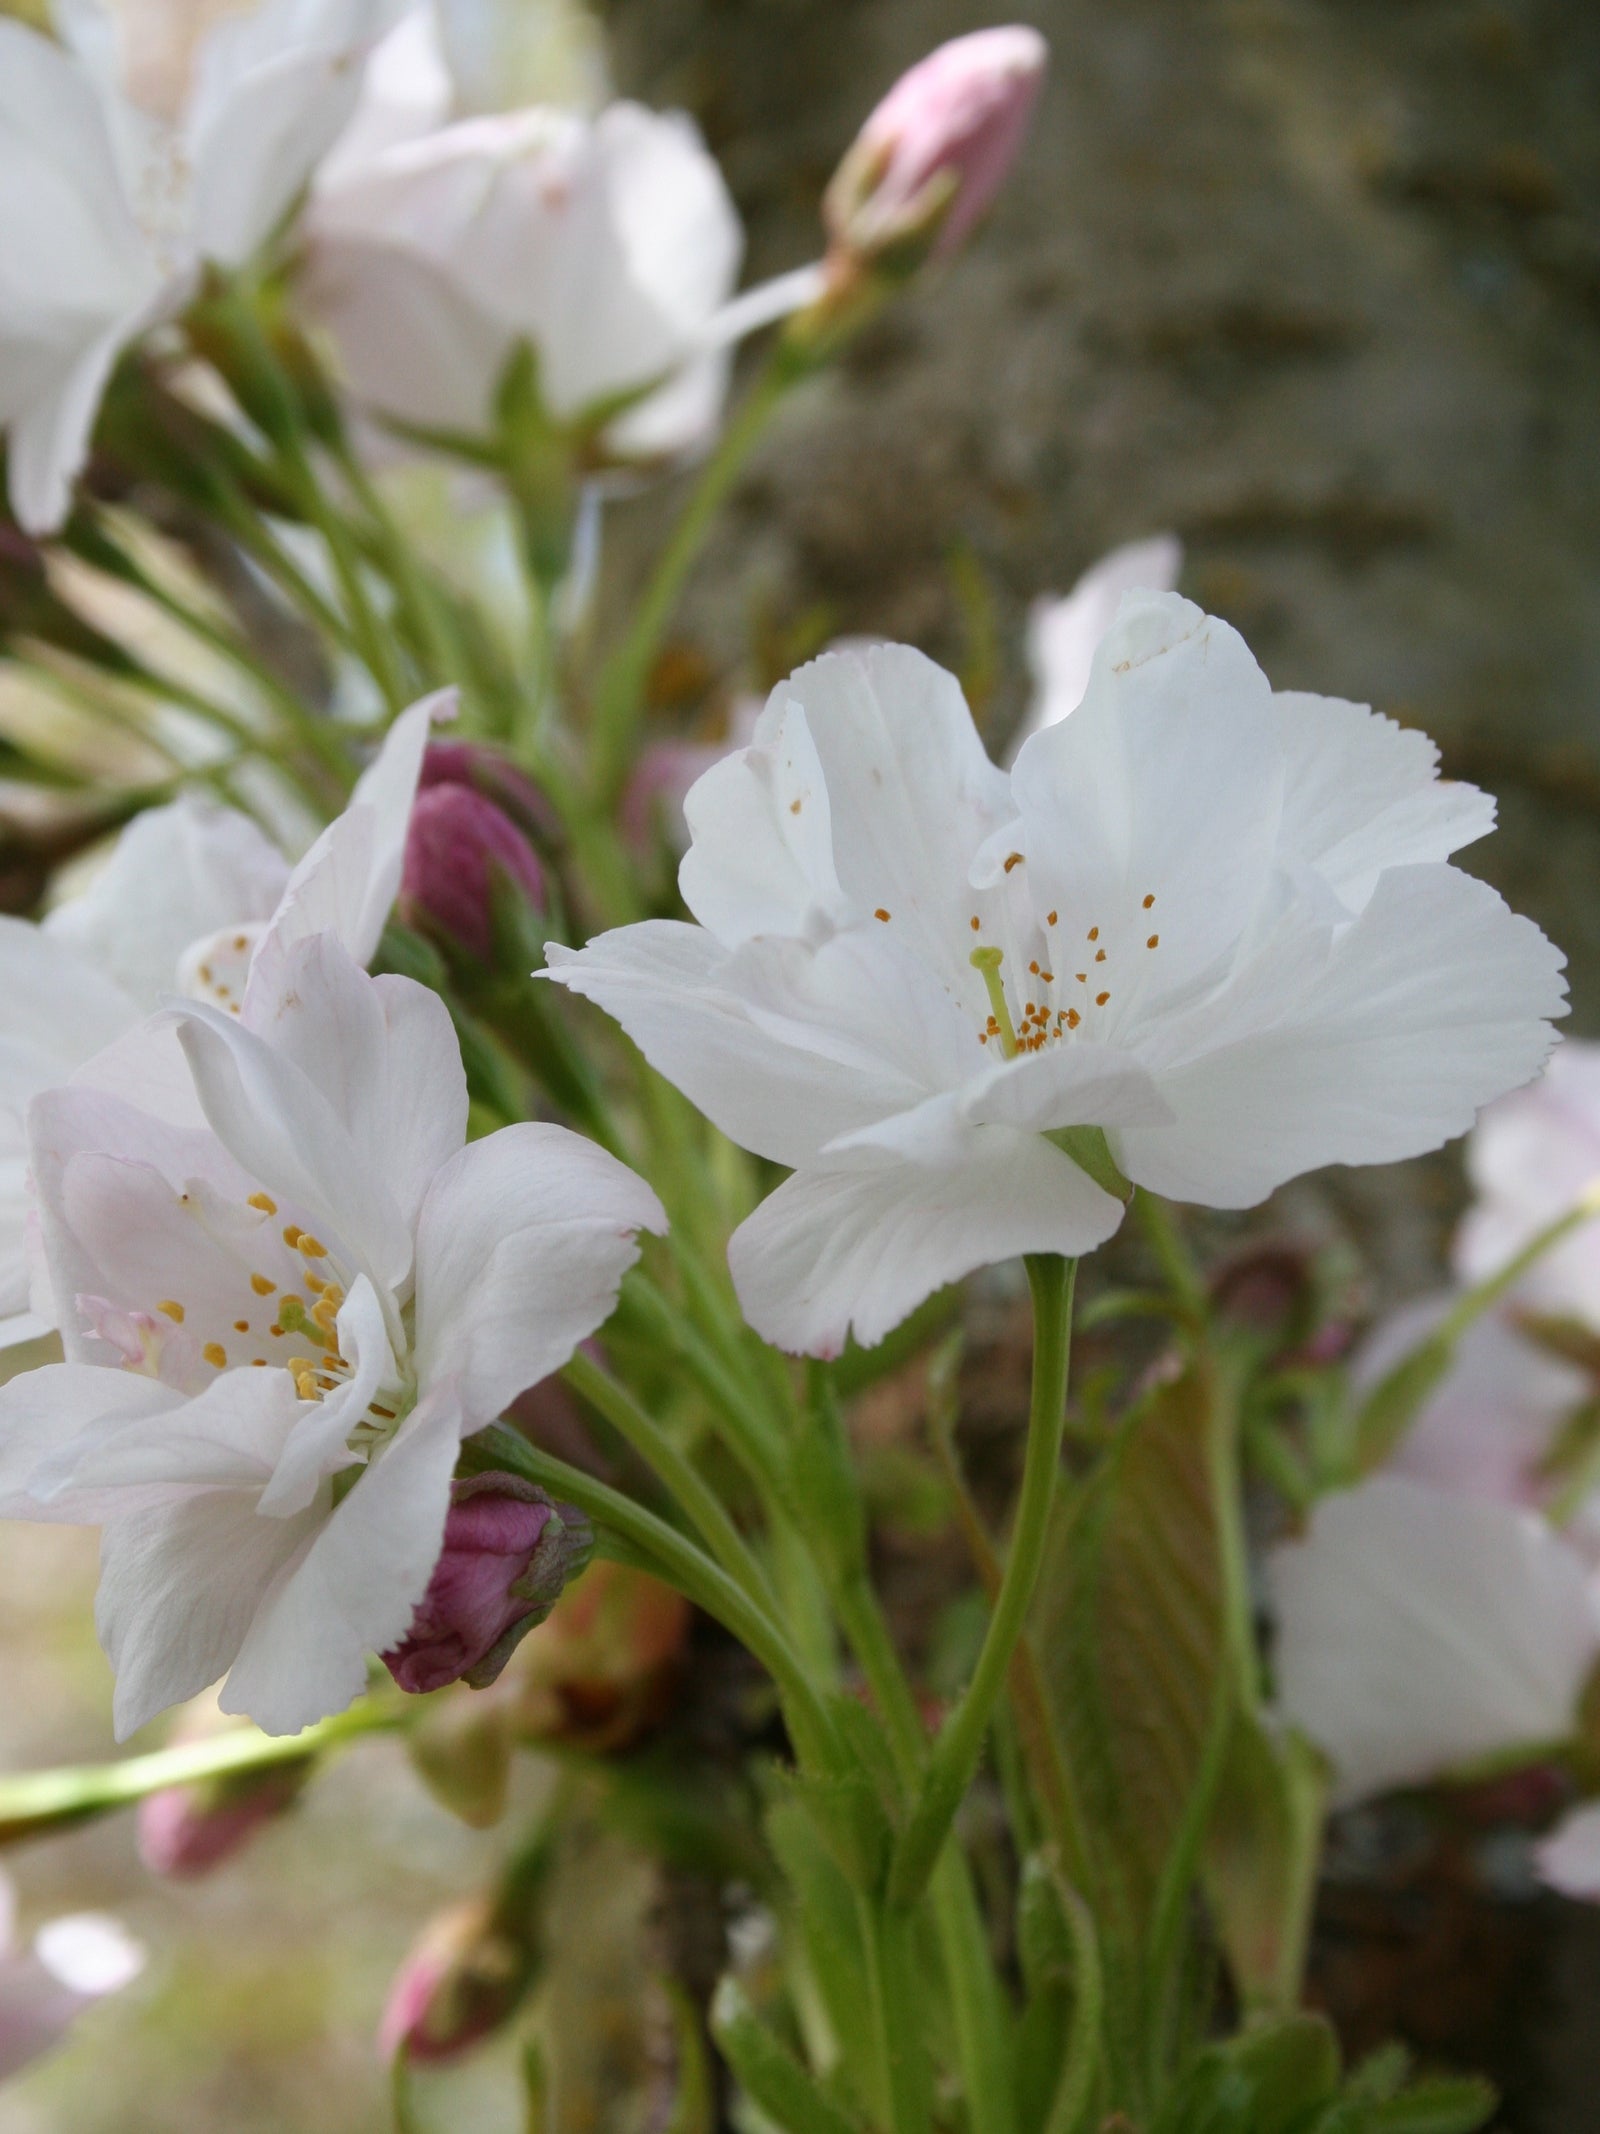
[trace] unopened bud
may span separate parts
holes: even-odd
[[[442,785],[467,786],[492,801],[532,839],[556,834],[560,822],[539,784],[499,749],[481,742],[467,740],[433,740],[425,750],[418,780],[419,791]]]
[[[210,1872],[246,1845],[260,1828],[292,1807],[310,1776],[311,1759],[252,1772],[244,1772],[159,1791],[141,1802],[137,1820],[138,1850],[149,1872],[174,1879],[195,1879]]]
[[[539,1488],[510,1473],[490,1472],[454,1481],[442,1552],[404,1642],[382,1657],[401,1690],[422,1695],[461,1680],[479,1689],[496,1680],[521,1638],[548,1615],[566,1584],[585,1567],[593,1546],[593,1531],[584,1515],[570,1506],[554,1504]]]
[[[497,2030],[514,2012],[530,1982],[537,1959],[527,1941],[510,1932],[491,1899],[477,1898],[451,1908],[433,1920],[405,1959],[393,1983],[379,2028],[379,2047],[387,2060],[402,2054],[413,2062],[444,2061],[455,2057]]]
[[[512,884],[536,911],[544,906],[543,872],[526,838],[499,805],[472,786],[438,782],[418,791],[413,807],[403,866],[399,911],[405,923],[444,937],[486,964],[494,951],[494,883],[497,874]]]
[[[1049,54],[1044,39],[1032,28],[1014,25],[978,31],[941,45],[904,75],[870,115],[827,191],[823,213],[833,244],[847,259],[875,261],[899,247],[926,241],[935,257],[947,257],[959,247],[996,197],[1021,148]]]

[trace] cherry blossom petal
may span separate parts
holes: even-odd
[[[1426,736],[1358,704],[1301,692],[1278,692],[1273,699],[1276,727],[1288,771],[1279,849],[1314,867],[1352,912],[1364,907],[1385,868],[1446,860],[1456,849],[1487,834],[1495,825],[1495,800],[1468,784],[1438,779],[1438,747]]]
[[[325,1099],[349,1136],[363,1170],[382,1178],[408,1226],[414,1226],[428,1183],[465,1140],[468,1110],[466,1078],[450,1013],[437,994],[404,977],[368,977],[333,935],[316,935],[292,946],[281,965],[281,992],[254,994],[250,1035],[279,1059],[299,1069]]]
[[[930,1105],[908,1125],[897,1148],[862,1143],[818,1159],[785,1182],[733,1233],[728,1259],[745,1316],[763,1338],[785,1349],[821,1356],[838,1355],[850,1333],[864,1346],[877,1342],[931,1292],[983,1265],[1036,1251],[1081,1255],[1106,1240],[1120,1224],[1124,1209],[1060,1151],[1037,1136],[1000,1126],[962,1127],[945,1107]]]
[[[379,1291],[397,1292],[409,1278],[412,1248],[411,1231],[391,1190],[385,1164],[371,1160],[367,1135],[358,1133],[304,1069],[224,1014],[197,1004],[185,1010],[179,1032],[207,1119],[224,1147],[273,1195],[291,1203],[340,1259],[369,1274]],[[343,1025],[328,1033],[335,1054],[360,1045],[366,1032]],[[339,1086],[338,1059],[324,1063],[322,1081]],[[310,943],[307,952],[319,962],[326,944]],[[400,1178],[410,1175],[400,1153]]]
[[[248,1715],[269,1734],[289,1734],[347,1707],[366,1685],[366,1654],[392,1649],[405,1634],[439,1557],[462,1427],[461,1408],[447,1383],[432,1388],[329,1516],[315,1510],[286,1521],[260,1520],[260,1525],[298,1536],[301,1544],[257,1600],[220,1700],[223,1711]]]
[[[957,1046],[979,1056],[974,1027],[949,1023],[950,1006],[937,987],[919,986],[888,946],[845,935],[815,951],[798,942],[753,942],[733,960],[708,931],[671,921],[654,921],[600,935],[577,953],[552,944],[546,949],[550,977],[612,1013],[653,1066],[674,1082],[733,1140],[774,1161],[797,1164],[834,1136],[920,1101],[935,1084],[926,1069]],[[929,1052],[911,1059],[917,1040],[926,1042]]]
[[[1121,1020],[1133,1009],[1133,988],[1146,1003],[1187,987],[1243,935],[1266,890],[1283,802],[1284,768],[1269,684],[1236,631],[1177,595],[1131,593],[1095,654],[1088,691],[1073,715],[1033,736],[1019,756],[1011,779],[1033,907],[1059,911],[1062,942],[1081,943],[1093,928]],[[973,864],[974,882],[992,879],[1007,857],[1008,827]],[[1144,948],[1154,934],[1160,955]]]
[[[229,1670],[270,1591],[314,1537],[322,1516],[314,1510],[284,1521],[257,1516],[255,1489],[220,1490],[115,1517],[104,1529],[95,1620],[116,1676],[113,1715],[117,1740],[125,1739],[165,1709],[201,1693]]]
[[[468,1429],[492,1421],[520,1393],[566,1363],[580,1342],[611,1316],[623,1275],[638,1257],[637,1231],[664,1234],[668,1222],[656,1196],[644,1181],[597,1146],[556,1125],[519,1123],[467,1146],[439,1172],[422,1211],[417,1246],[415,1357],[421,1383],[455,1382]]]
[[[61,1363],[29,1371],[0,1386],[0,1518],[50,1518],[67,1523],[97,1524],[117,1502],[115,1495],[95,1496],[58,1485],[48,1499],[34,1487],[48,1465],[68,1477],[79,1458],[125,1428],[174,1413],[183,1398],[155,1380],[116,1369],[80,1363]]]
[[[1563,1739],[1575,1723],[1576,1699],[1600,1650],[1600,1603],[1582,1558],[1535,1515],[1387,1475],[1320,1502],[1304,1539],[1275,1548],[1267,1560],[1268,1586],[1277,1626],[1274,1660],[1281,1708],[1333,1760],[1338,1803],[1431,1778],[1476,1757]]]
[[[322,156],[332,146],[356,107],[362,84],[361,58],[384,36],[400,10],[394,0],[268,0],[247,15],[218,23],[197,54],[194,89],[187,114],[187,151],[194,171],[195,243],[202,256],[230,266],[241,265],[269,236]]]
[[[180,957],[196,938],[233,923],[266,920],[288,883],[289,867],[283,856],[245,814],[187,794],[165,806],[140,813],[121,834],[109,860],[86,891],[45,918],[41,931],[47,941],[65,944],[116,983],[148,1013],[171,988]]]
[[[1390,1162],[1431,1149],[1470,1127],[1479,1105],[1536,1072],[1554,1039],[1545,1018],[1565,1013],[1561,954],[1484,884],[1443,864],[1388,869],[1358,918],[1332,935],[1303,913],[1293,914],[1260,955],[1141,1050],[1176,1117],[1169,1127],[1130,1129],[1113,1136],[1113,1151],[1127,1176],[1159,1193],[1221,1207],[1252,1206],[1283,1181],[1325,1164]]]
[[[686,906],[717,940],[729,948],[760,934],[808,935],[818,926],[847,923],[851,913],[836,874],[827,784],[803,706],[796,696],[775,690],[758,719],[749,745],[722,756],[690,787],[682,807],[692,842],[680,866],[679,884]]]
[[[321,834],[293,870],[255,957],[245,1017],[249,1020],[256,991],[271,999],[284,989],[281,962],[298,943],[320,932],[334,935],[357,965],[370,962],[399,890],[411,810],[423,756],[434,722],[454,716],[456,692],[446,689],[416,703],[394,720],[375,759],[358,781],[347,807]]]

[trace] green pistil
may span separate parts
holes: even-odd
[[[312,1318],[299,1298],[290,1295],[282,1298],[278,1314],[278,1322],[286,1332],[301,1336],[324,1350],[332,1349],[334,1342]]]
[[[992,1014],[999,1027],[1000,1044],[1004,1057],[1009,1060],[1017,1055],[1019,1048],[1011,1018],[1000,973],[1004,952],[996,946],[983,946],[972,950],[969,961],[982,976],[990,1001]]]

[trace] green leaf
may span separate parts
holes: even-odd
[[[1288,2014],[1299,2001],[1323,1829],[1327,1779],[1320,1756],[1300,1735],[1272,1733],[1254,1714],[1239,1713],[1230,1732],[1227,1755],[1206,1832],[1202,1856],[1204,1884],[1217,1931],[1241,2004],[1247,2013]]]
[[[859,2134],[859,2125],[826,2095],[790,2049],[762,2022],[736,1979],[725,1975],[718,1988],[710,2011],[713,2036],[738,2081],[761,2111],[788,2134]]]
[[[1473,2134],[1491,2118],[1497,2101],[1493,2086],[1475,2076],[1423,2082],[1372,2109],[1362,2134]]]
[[[1223,1586],[1219,1536],[1210,1481],[1211,1437],[1220,1424],[1207,1379],[1192,1368],[1156,1387],[1126,1421],[1100,1469],[1073,1502],[1059,1508],[1031,1624],[1053,1730],[1082,1794],[1098,1887],[1085,1891],[1104,1927],[1137,1946],[1148,1932],[1165,1871],[1184,1828],[1212,1735],[1222,1638]]]

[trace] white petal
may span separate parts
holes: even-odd
[[[1600,1608],[1582,1559],[1533,1514],[1382,1476],[1318,1504],[1305,1538],[1271,1551],[1266,1574],[1277,1627],[1274,1662],[1282,1708],[1335,1763],[1337,1800],[1344,1803],[1398,1785],[1421,1782],[1481,1755],[1562,1739],[1573,1726],[1578,1695],[1600,1648]]]
[[[223,1711],[246,1714],[269,1734],[289,1734],[347,1707],[366,1685],[366,1655],[390,1650],[405,1634],[439,1557],[461,1431],[461,1412],[450,1387],[432,1389],[329,1516],[301,1515],[314,1524],[308,1546],[282,1571],[259,1605],[220,1699]],[[262,1525],[294,1529],[300,1522],[260,1521]]]
[[[87,458],[103,393],[118,356],[148,315],[143,304],[134,313],[122,314],[83,348],[64,353],[54,386],[13,418],[9,427],[7,466],[9,497],[16,519],[25,531],[38,538],[59,528],[69,514],[74,483]]]
[[[273,1583],[306,1545],[319,1521],[317,1512],[282,1521],[257,1516],[254,1490],[216,1490],[161,1508],[138,1510],[113,1520],[104,1531],[96,1617],[99,1634],[117,1677],[113,1710],[117,1739],[125,1739],[162,1711],[201,1693],[231,1668]]]
[[[1362,705],[1300,692],[1278,692],[1272,701],[1287,767],[1281,850],[1315,867],[1351,911],[1367,902],[1383,868],[1441,860],[1494,828],[1494,799],[1469,785],[1438,779],[1438,749],[1424,733],[1402,727]]]
[[[357,964],[365,965],[373,955],[399,886],[412,805],[423,755],[434,721],[453,715],[456,694],[448,689],[416,703],[394,721],[379,753],[358,782],[347,808],[326,828],[292,872],[255,959],[245,1020],[251,1017],[255,992],[277,995],[284,987],[281,961],[298,943],[318,933],[332,933]]]
[[[112,974],[81,957],[72,946],[54,941],[44,930],[21,920],[0,916],[0,995],[6,1002],[4,1029],[0,1037],[0,1108],[18,1118],[37,1091],[65,1080],[79,1066],[136,1023],[140,1009]]]
[[[243,1206],[254,1185],[209,1131],[174,1127],[98,1090],[71,1086],[42,1093],[29,1110],[29,1146],[45,1261],[69,1360],[114,1364],[119,1352],[85,1334],[75,1302],[83,1294],[147,1309],[172,1296],[180,1302],[209,1292],[219,1267],[216,1238],[202,1224],[199,1211],[184,1211],[182,1197],[193,1185],[210,1189],[221,1202],[233,1202],[257,1226],[264,1219]],[[225,1323],[239,1312],[231,1290],[213,1306]],[[248,1294],[246,1270],[239,1271],[239,1290]],[[158,1286],[176,1280],[182,1289]]]
[[[421,1384],[455,1380],[469,1430],[493,1420],[519,1393],[568,1362],[577,1345],[611,1316],[623,1275],[638,1257],[637,1231],[666,1232],[666,1216],[650,1187],[606,1152],[557,1125],[513,1125],[468,1146],[441,1172],[423,1208],[417,1247],[415,1358]]]
[[[110,363],[157,293],[161,282],[130,214],[105,116],[90,74],[52,39],[0,17],[0,204],[7,237],[0,258],[0,424],[9,428],[8,470],[12,508],[27,531],[52,530],[65,517]]]
[[[335,147],[316,170],[316,190],[325,191],[358,174],[382,152],[400,142],[429,134],[448,121],[454,86],[440,46],[439,26],[431,7],[416,7],[379,43],[365,69],[356,109]]]
[[[1540,1879],[1569,1897],[1591,1901],[1600,1900],[1600,1803],[1586,1803],[1570,1811],[1534,1851]]]
[[[130,1491],[142,1502],[158,1491],[185,1498],[197,1493],[263,1489],[312,1404],[300,1402],[288,1371],[245,1369],[224,1371],[194,1398],[138,1416],[125,1415],[114,1429],[96,1428],[92,1440],[46,1463],[45,1503],[82,1492],[104,1501],[108,1492]]]
[[[363,57],[390,27],[398,10],[389,0],[269,0],[246,17],[223,21],[210,32],[197,57],[195,89],[187,117],[188,154],[194,171],[195,241],[201,255],[225,265],[241,265],[271,232],[355,110],[361,87]]]
[[[1123,593],[1144,589],[1166,591],[1175,590],[1183,561],[1182,545],[1175,536],[1165,534],[1117,547],[1086,571],[1063,598],[1036,600],[1029,615],[1028,650],[1035,699],[1016,746],[1033,732],[1058,722],[1076,709],[1088,687],[1095,651],[1114,621]]]
[[[730,948],[759,934],[806,935],[820,922],[845,923],[851,915],[835,870],[828,789],[804,709],[799,701],[780,685],[759,717],[750,745],[722,757],[691,786],[682,804],[692,843],[680,866],[679,884],[686,906],[719,942]]]
[[[956,679],[907,646],[878,645],[826,654],[800,669],[780,688],[802,705],[827,784],[834,855],[840,887],[862,923],[885,908],[897,933],[964,999],[975,985],[970,965],[971,865],[981,843],[1013,813],[1008,780],[988,759]]]
[[[260,1499],[259,1510],[266,1516],[282,1517],[304,1509],[313,1501],[323,1478],[353,1464],[348,1442],[379,1392],[398,1386],[399,1375],[382,1306],[368,1279],[359,1277],[337,1315],[338,1350],[350,1368],[349,1375],[316,1402],[304,1404]]]
[[[152,1010],[173,987],[180,957],[197,938],[233,923],[263,920],[273,912],[289,877],[287,861],[247,816],[187,794],[168,805],[140,813],[121,834],[110,859],[83,895],[57,908],[43,924],[45,936],[65,944],[132,995],[144,1011]]]
[[[1089,690],[1074,714],[1029,739],[1011,776],[1034,912],[1059,911],[1061,942],[1083,942],[1093,928],[1116,1007],[1113,1028],[1124,1028],[1140,1000],[1150,1009],[1191,983],[1244,935],[1267,890],[1282,803],[1283,765],[1269,685],[1237,632],[1176,595],[1125,595],[1116,622],[1095,653]],[[975,881],[993,879],[1014,833],[1007,826],[977,862]]]
[[[875,1343],[935,1290],[980,1266],[1038,1250],[1075,1255],[1091,1250],[1116,1230],[1124,1210],[1051,1143],[1001,1126],[965,1127],[930,1105],[914,1155],[868,1145],[818,1159],[780,1186],[732,1236],[728,1258],[742,1307],[755,1331],[782,1348],[823,1356],[838,1355],[851,1332],[864,1346]]]
[[[1221,1207],[1251,1206],[1283,1181],[1324,1164],[1390,1162],[1434,1148],[1470,1126],[1478,1107],[1536,1073],[1554,1038],[1545,1019],[1565,1012],[1560,954],[1529,921],[1512,914],[1489,887],[1447,865],[1389,869],[1359,917],[1332,937],[1302,914],[1291,916],[1272,943],[1230,978],[1228,986],[1139,1048],[1178,1120],[1172,1128],[1132,1129],[1112,1138],[1124,1173],[1159,1193]]]
[[[116,1369],[76,1363],[62,1363],[30,1371],[0,1386],[0,1517],[97,1524],[116,1499],[58,1491],[49,1499],[35,1495],[33,1486],[61,1467],[64,1457],[76,1458],[125,1428],[173,1413],[182,1405],[182,1397],[154,1380]]]
[[[354,962],[334,935],[324,933],[297,943],[282,960],[282,993],[270,997],[263,988],[252,995],[251,1031],[281,1059],[296,1066],[324,1097],[350,1137],[364,1170],[380,1178],[411,1228],[435,1172],[465,1141],[469,1097],[458,1043],[448,1010],[435,992],[400,976],[371,977]]]
[[[956,1048],[977,1056],[976,1030],[948,1023],[949,1002],[918,968],[895,962],[889,945],[844,935],[814,951],[801,942],[756,941],[731,958],[708,931],[671,921],[652,921],[600,935],[576,953],[553,944],[546,950],[550,977],[611,1013],[650,1061],[733,1140],[774,1161],[796,1164],[836,1135],[907,1108],[928,1094]]]
[[[179,1031],[203,1108],[215,1134],[248,1173],[271,1193],[294,1202],[341,1259],[368,1274],[381,1294],[399,1292],[411,1272],[411,1230],[391,1189],[385,1166],[371,1155],[369,1137],[352,1123],[301,1065],[225,1015],[196,1003],[185,1010]],[[337,1088],[344,1055],[363,1056],[366,1031],[336,1020],[324,1030],[330,1057],[323,1063],[320,1080]],[[302,945],[313,961],[327,965],[329,943],[315,941]]]

